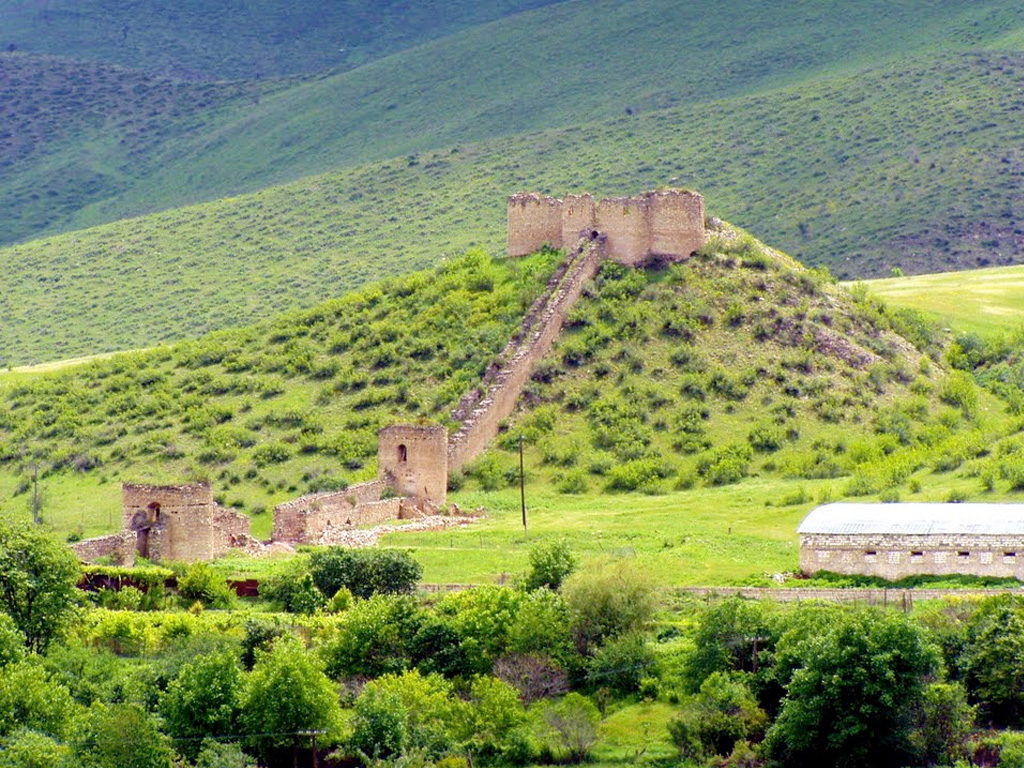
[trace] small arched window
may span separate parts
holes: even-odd
[[[398,462],[403,463],[407,461],[407,448],[405,444],[400,444],[398,447]]]
[[[147,506],[147,522],[152,524],[158,522],[161,508],[159,503],[153,502]]]

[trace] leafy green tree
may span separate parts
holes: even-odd
[[[522,597],[509,630],[508,644],[510,652],[520,654],[543,654],[564,662],[572,654],[571,615],[566,599],[559,593],[548,589],[537,589]]]
[[[321,654],[328,674],[335,679],[356,676],[376,677],[386,673],[403,671],[411,664],[411,649],[424,617],[413,598],[403,595],[379,595],[366,600],[358,601],[344,614],[336,632],[322,647]]]
[[[368,598],[376,594],[405,594],[413,591],[422,574],[422,567],[408,552],[391,549],[353,549],[341,547],[333,547],[315,552],[310,557],[310,572],[315,585],[323,595],[334,596],[341,587],[347,588],[355,597]]]
[[[6,739],[0,739],[0,768],[74,768],[69,747],[40,732],[26,729],[22,729],[15,732]]]
[[[425,619],[416,631],[409,644],[409,651],[412,663],[424,674],[435,673],[448,677],[455,677],[471,674],[473,670],[471,662],[462,646],[462,642],[458,633],[444,620],[433,616]]]
[[[283,636],[276,641],[270,652],[259,658],[248,678],[243,692],[241,724],[258,750],[265,756],[271,754],[274,748],[291,747],[294,755],[306,741],[303,734],[312,731],[326,731],[329,739],[337,730],[340,714],[339,696],[336,688],[296,640]]]
[[[876,768],[905,765],[910,751],[908,742],[912,708],[920,702],[925,676],[934,672],[940,662],[937,649],[926,640],[922,628],[904,616],[864,610],[852,613],[806,646],[806,655],[789,682],[779,716],[767,732],[766,742],[770,755],[782,764],[796,766],[810,765]]]
[[[526,712],[514,687],[492,676],[478,676],[471,682],[467,706],[459,708],[460,721],[458,731],[463,750],[470,752],[474,757],[506,764],[522,764],[530,761],[536,750],[532,737],[527,726]]]
[[[0,673],[0,736],[6,736],[20,729],[29,729],[59,738],[66,736],[76,710],[74,702],[66,688],[53,681],[42,666],[34,661],[25,661],[5,667]]]
[[[44,650],[51,640],[63,630],[73,614],[75,602],[75,587],[79,574],[79,566],[70,550],[65,546],[53,541],[40,531],[23,524],[0,522],[0,610],[10,616],[23,635],[29,648],[39,651]]]
[[[992,724],[1007,726],[1024,724],[1024,600],[1016,596],[1001,596],[985,602],[969,620],[967,638],[960,656],[959,664],[964,674],[968,693],[972,700],[980,705],[980,716]]]
[[[626,695],[639,691],[642,678],[649,675],[655,663],[654,654],[643,635],[638,632],[631,632],[626,634],[610,638],[604,644],[597,648],[587,664],[587,684],[594,688],[607,688],[621,695]]]
[[[324,595],[315,584],[307,566],[300,560],[296,560],[286,568],[269,576],[260,584],[260,597],[270,602],[280,609],[293,613],[311,614],[324,607],[326,601]]]
[[[713,604],[700,614],[694,638],[694,649],[686,664],[685,678],[692,691],[698,690],[705,679],[715,672],[736,671],[752,671],[758,666],[758,656],[769,648],[772,634],[766,609],[763,604],[739,598],[730,598]]]
[[[243,682],[241,669],[234,655],[228,650],[199,657],[182,667],[177,676],[170,683],[161,701],[160,710],[165,720],[167,732],[182,743],[181,751],[192,759],[198,754],[202,737],[214,737],[235,733]]]
[[[628,561],[612,561],[601,566],[572,574],[563,585],[562,591],[571,612],[574,638],[578,651],[585,654],[608,638],[643,628],[652,617],[655,606],[654,592],[650,581],[642,571]]]
[[[717,672],[705,679],[693,703],[697,735],[706,753],[712,755],[729,756],[739,740],[760,740],[768,723],[768,717],[759,706],[756,699],[740,676]]]
[[[352,747],[365,758],[394,756],[412,750],[422,750],[435,758],[449,751],[453,743],[453,732],[458,712],[464,705],[454,699],[451,684],[439,675],[422,675],[416,669],[399,674],[387,674],[366,684],[354,706]]]
[[[445,617],[461,638],[461,644],[471,668],[480,673],[490,672],[495,658],[508,652],[510,643],[510,632],[523,599],[523,594],[517,590],[498,586],[485,586],[448,594],[438,604],[438,613]]]
[[[174,755],[167,737],[160,733],[152,717],[136,704],[97,704],[92,707],[74,741],[74,753],[77,764],[83,768],[172,768]]]
[[[567,543],[563,540],[538,544],[531,548],[529,555],[530,568],[526,575],[523,586],[526,591],[530,591],[541,588],[558,589],[566,577],[575,570],[577,563]]]
[[[920,724],[914,735],[914,742],[918,752],[928,765],[952,765],[968,757],[967,741],[972,729],[974,720],[974,708],[969,705],[963,686],[958,683],[932,683],[924,689],[921,705]]]

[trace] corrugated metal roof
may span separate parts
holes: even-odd
[[[806,516],[797,529],[800,534],[958,534],[993,535],[1024,535],[1024,504],[970,503],[831,503],[817,507]]]

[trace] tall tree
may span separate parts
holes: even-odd
[[[63,628],[74,610],[75,585],[79,575],[79,565],[68,548],[50,539],[40,531],[22,524],[0,523],[0,610],[8,614],[26,638],[27,645],[33,650],[42,651]]]

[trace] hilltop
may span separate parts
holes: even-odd
[[[528,448],[531,495],[541,493],[554,513],[545,524],[575,537],[579,523],[556,513],[592,498],[595,510],[609,506],[604,495],[623,499],[616,509],[686,509],[702,494],[754,495],[769,551],[783,553],[791,533],[785,521],[812,500],[808,487],[830,497],[934,493],[952,470],[987,461],[995,493],[1007,493],[997,459],[985,459],[993,443],[1014,431],[999,402],[938,362],[944,341],[936,329],[912,311],[889,311],[863,294],[849,294],[826,277],[726,227],[697,258],[676,266],[634,270],[607,263],[572,313],[561,339],[536,370],[516,416],[491,450],[452,481],[456,502],[506,509],[515,472],[513,449],[522,434]],[[58,372],[16,376],[0,390],[6,413],[0,425],[0,487],[6,510],[26,513],[32,466],[39,466],[45,518],[61,532],[96,533],[111,526],[120,480],[211,478],[222,501],[252,514],[257,533],[267,533],[271,505],[307,491],[333,489],[374,475],[375,430],[391,421],[425,418],[454,427],[450,409],[480,378],[558,262],[555,253],[495,262],[478,253],[249,329],[217,333],[192,342],[85,363]],[[499,514],[479,530],[491,539],[505,537],[510,518]],[[439,551],[433,575],[452,580],[455,563]],[[635,492],[671,496],[664,502],[626,501]],[[934,472],[941,476],[922,491],[920,476]],[[764,503],[792,509],[776,515]]]
[[[841,277],[885,274],[896,265],[908,272],[1007,264],[1021,257],[1014,193],[1024,171],[1016,152],[1016,91],[1024,82],[1024,66],[1016,55],[968,54],[921,59],[802,86],[705,104],[699,112],[682,107],[401,157],[328,174],[242,196],[75,232],[0,250],[0,258],[10,267],[0,307],[7,321],[0,329],[0,356],[10,365],[144,346],[245,323],[296,306],[309,306],[383,277],[429,266],[441,255],[480,246],[495,254],[504,247],[504,199],[512,189],[589,190],[599,195],[673,182],[703,189],[712,209],[761,233],[806,263],[825,265]],[[153,297],[140,312],[138,296]]]

